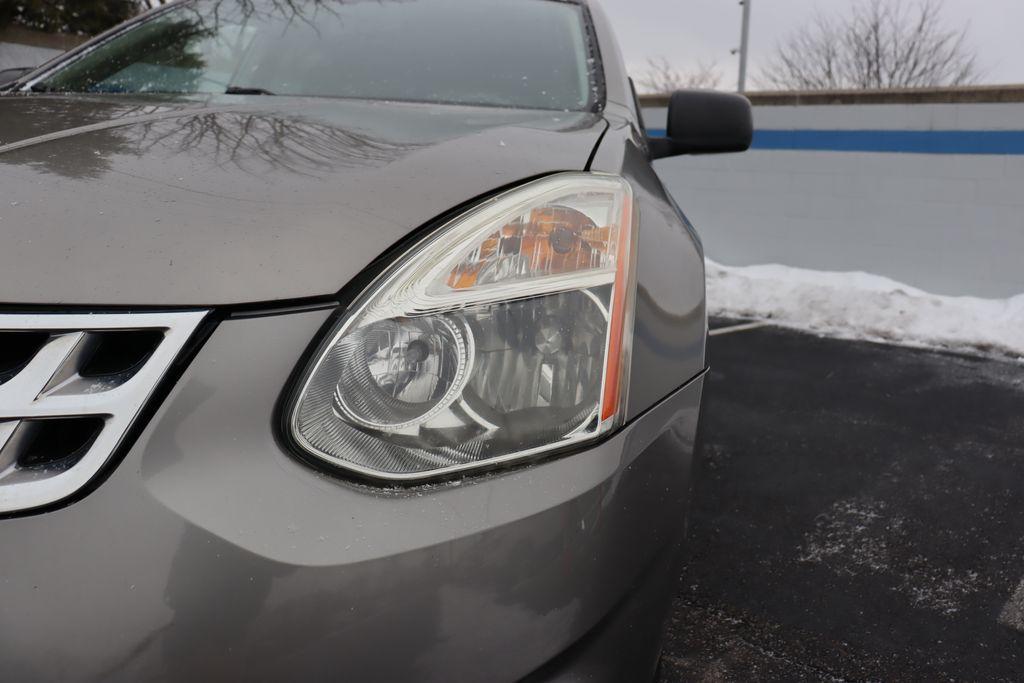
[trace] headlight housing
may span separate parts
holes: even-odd
[[[331,464],[375,478],[408,481],[525,458],[595,438],[616,426],[623,417],[631,343],[635,223],[631,187],[617,175],[565,173],[535,181],[490,199],[441,227],[408,251],[362,293],[327,336],[304,375],[287,413],[291,435],[302,450]]]

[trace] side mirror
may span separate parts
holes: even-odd
[[[685,154],[703,154],[744,151],[750,147],[753,131],[751,103],[742,95],[712,91],[686,90],[672,93],[668,108],[667,135],[663,138],[649,138],[649,146],[653,159]]]

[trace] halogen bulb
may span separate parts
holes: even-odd
[[[562,331],[558,320],[549,315],[541,324],[535,335],[535,344],[538,351],[545,355],[551,355],[557,353],[563,349],[564,343]]]
[[[334,392],[335,413],[341,417],[364,427],[391,431],[422,423],[450,404],[463,388],[469,369],[469,335],[446,316],[438,317],[394,319],[375,322],[355,332],[346,344],[343,372]]]

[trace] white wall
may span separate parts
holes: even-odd
[[[32,46],[0,41],[0,70],[11,68],[30,67],[38,66],[61,52],[61,50],[49,48]]]
[[[708,256],[727,265],[777,263],[821,270],[860,270],[887,276],[934,293],[1002,298],[1024,292],[1024,155],[936,154],[754,149],[742,154],[673,158],[655,162],[660,176],[701,234]],[[1000,104],[924,104],[755,106],[755,128],[781,130],[1024,130],[1024,103]],[[647,109],[644,117],[650,129],[664,128],[665,109]]]

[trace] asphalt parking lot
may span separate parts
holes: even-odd
[[[661,669],[661,681],[838,680],[1020,680],[1024,673],[1024,364],[860,342],[823,339],[770,326],[711,338],[701,455],[697,458],[687,566],[680,580]]]

